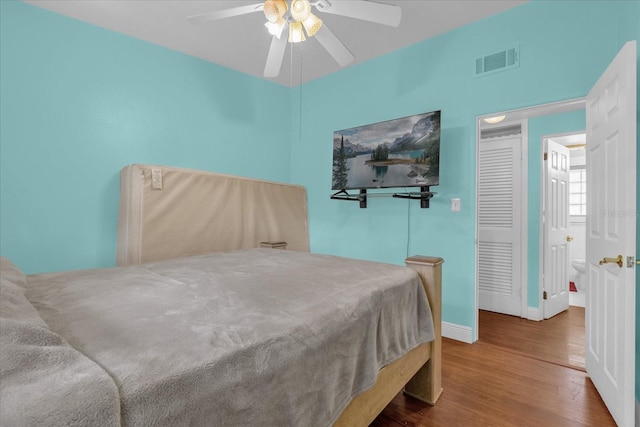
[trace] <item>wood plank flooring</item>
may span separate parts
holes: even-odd
[[[480,310],[479,315],[479,341],[491,344],[525,354],[531,357],[569,367],[585,371],[585,311],[583,307],[570,306],[568,310],[546,320],[537,322],[517,317]]]
[[[527,347],[511,348],[480,341],[474,344],[468,344],[444,338],[443,343],[443,395],[434,407],[399,393],[371,425],[375,427],[422,426],[546,426],[616,426],[590,380],[584,371],[567,367],[566,363],[553,363],[543,360],[539,354],[527,355]],[[531,322],[519,326],[523,337],[534,335],[542,322]],[[480,336],[491,331],[485,327],[485,332],[480,328]],[[532,328],[529,333],[526,325]]]

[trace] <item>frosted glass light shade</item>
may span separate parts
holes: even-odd
[[[299,22],[302,22],[308,18],[311,12],[311,5],[308,0],[293,0],[291,4],[291,14],[292,18]]]
[[[275,1],[273,0],[266,0],[264,3],[264,14],[268,22],[273,23],[277,22],[278,18],[280,18],[279,10]]]
[[[309,14],[308,18],[302,22],[308,36],[313,37],[320,29],[322,25],[322,21],[318,17],[313,14]]]
[[[282,19],[288,8],[287,4],[285,0],[266,0],[263,5],[263,9],[265,16],[270,23],[276,23],[280,19]]]
[[[497,116],[483,119],[486,123],[493,124],[499,123],[504,120],[506,116],[502,115],[501,116]]]
[[[293,22],[289,24],[289,37],[288,41],[291,43],[296,43],[301,42],[306,40],[302,27],[302,23],[298,22]]]
[[[278,19],[277,22],[266,22],[265,25],[271,35],[275,36],[279,39],[281,36],[284,29],[286,25],[286,22],[283,17]]]

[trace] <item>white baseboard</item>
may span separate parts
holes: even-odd
[[[472,343],[472,329],[469,327],[446,322],[442,321],[442,336],[448,338],[468,343]]]
[[[538,308],[532,307],[528,307],[527,318],[528,320],[539,321],[543,320],[542,317],[542,313],[540,309]]]

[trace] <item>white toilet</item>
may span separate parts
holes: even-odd
[[[578,272],[576,287],[579,289],[583,289],[584,279],[584,274],[586,270],[586,260],[582,259],[573,259],[571,262],[572,267]]]

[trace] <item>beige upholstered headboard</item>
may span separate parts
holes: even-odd
[[[117,244],[117,264],[121,266],[212,252],[259,247],[262,241],[286,241],[288,250],[309,251],[309,239],[307,217],[307,195],[304,187],[194,170],[160,166],[133,164],[123,168],[120,175],[121,189]]]

